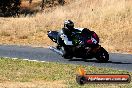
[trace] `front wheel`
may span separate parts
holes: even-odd
[[[70,53],[69,51],[70,50],[65,47],[61,47],[61,49],[63,53],[62,57],[65,59],[72,59],[73,57]]]
[[[99,51],[97,51],[95,58],[100,62],[104,62],[102,63],[108,62],[109,58],[109,55],[107,51],[102,47],[100,47]]]

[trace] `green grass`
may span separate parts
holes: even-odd
[[[11,82],[24,82],[41,81],[51,81],[49,82],[55,81],[64,80],[66,85],[70,88],[107,88],[130,88],[132,87],[132,83],[128,84],[87,84],[83,86],[78,85],[76,82],[75,78],[77,73],[77,69],[80,67],[79,65],[67,64],[63,64],[55,62],[38,62],[28,61],[24,61],[20,59],[15,60],[10,58],[1,58],[0,61],[0,82],[8,81]],[[106,74],[128,74],[132,75],[132,73],[130,72],[120,70],[115,70],[108,68],[102,68],[89,66],[80,66],[82,67],[87,70],[87,74]]]

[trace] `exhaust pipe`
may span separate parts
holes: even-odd
[[[49,49],[53,51],[54,52],[58,53],[58,54],[63,56],[63,52],[54,47],[50,46],[49,45]]]

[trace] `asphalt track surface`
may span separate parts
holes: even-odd
[[[25,59],[41,61],[54,62],[66,63],[70,64],[87,65],[91,66],[104,67],[113,68],[115,69],[124,70],[132,72],[132,54],[124,54],[114,53],[110,53],[110,61],[107,63],[99,63],[95,58],[86,60],[85,61],[79,58],[74,58],[71,60],[62,58],[61,56],[56,53],[52,51],[47,48],[37,47],[39,48],[34,47],[33,49],[33,47],[25,46],[14,46],[0,45],[0,57],[7,57],[16,58]]]

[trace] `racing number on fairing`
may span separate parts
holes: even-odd
[[[95,44],[98,42],[93,38],[91,38],[92,42]]]

